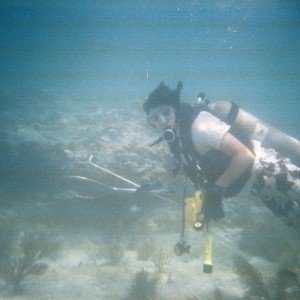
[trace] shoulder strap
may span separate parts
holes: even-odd
[[[229,125],[233,125],[236,119],[239,112],[239,106],[233,102],[231,102],[231,108],[227,117],[224,121]]]

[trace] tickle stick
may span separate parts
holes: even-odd
[[[137,184],[117,174],[111,171],[96,164],[92,162],[92,160],[93,156],[91,155],[88,161],[91,165],[101,170],[122,180],[138,188],[141,186]]]

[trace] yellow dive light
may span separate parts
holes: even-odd
[[[193,227],[194,229],[199,231],[203,229],[203,225],[201,221],[201,212],[202,208],[203,200],[201,196],[201,192],[197,190],[194,197],[185,198],[185,218],[189,225]]]

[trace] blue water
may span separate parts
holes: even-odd
[[[182,188],[180,178],[169,184],[177,192],[167,196],[167,202],[148,193],[125,193],[103,190],[103,185],[85,185],[85,181],[66,182],[64,175],[82,175],[115,186],[125,182],[87,164],[88,156],[94,155],[93,161],[139,184],[165,173],[164,164],[168,153],[160,146],[150,148],[148,144],[158,138],[148,127],[142,109],[142,101],[162,81],[174,89],[178,80],[183,80],[182,101],[193,103],[199,92],[205,92],[210,101],[224,99],[235,102],[264,121],[300,140],[300,0],[37,0],[0,0],[0,298],[8,295],[4,282],[7,263],[15,264],[22,253],[17,237],[22,237],[22,230],[28,226],[35,231],[40,228],[60,238],[62,248],[55,263],[49,259],[49,271],[40,277],[28,276],[22,285],[25,296],[19,299],[124,299],[118,293],[119,289],[127,291],[136,269],[148,270],[150,261],[136,262],[131,268],[126,256],[121,264],[108,271],[96,263],[94,249],[112,242],[119,243],[132,256],[145,241],[156,246],[162,245],[169,254],[178,239],[181,227]],[[225,298],[238,299],[234,295],[243,293],[248,287],[242,287],[233,273],[232,254],[242,253],[264,272],[261,277],[270,282],[275,270],[275,265],[291,256],[291,268],[277,274],[287,276],[277,288],[284,288],[285,293],[291,293],[288,280],[294,288],[299,268],[299,235],[263,209],[259,201],[250,201],[242,196],[236,202],[226,199],[224,223],[214,223],[214,273],[208,277],[202,274],[202,260],[204,256],[204,236],[190,234],[188,243],[192,244],[192,255],[182,259],[174,257],[168,284],[166,280],[168,269],[160,283],[161,290],[171,290],[169,299],[205,299],[216,286],[225,292]],[[68,192],[66,186],[75,191],[93,193],[94,199],[79,198]],[[18,253],[7,251],[10,239]],[[190,289],[186,295],[181,294]]]
[[[25,126],[36,121],[39,115],[46,115],[55,121],[58,114],[84,112],[95,104],[110,108],[122,108],[129,105],[132,109],[141,110],[141,105],[136,105],[136,100],[143,100],[153,88],[162,81],[174,88],[178,80],[184,81],[182,100],[192,103],[200,91],[204,91],[210,100],[226,99],[237,102],[240,106],[273,125],[295,137],[300,138],[299,126],[300,92],[300,1],[251,0],[247,1],[95,1],[7,1],[0,3],[0,103],[2,118],[2,139],[5,150],[12,143],[21,143],[10,136],[13,124],[21,122]],[[5,156],[2,161],[8,161]]]

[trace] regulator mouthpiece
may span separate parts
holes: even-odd
[[[162,134],[162,136],[163,140],[169,143],[170,143],[174,141],[175,141],[176,137],[176,135],[174,131],[175,130],[170,129],[166,129]]]

